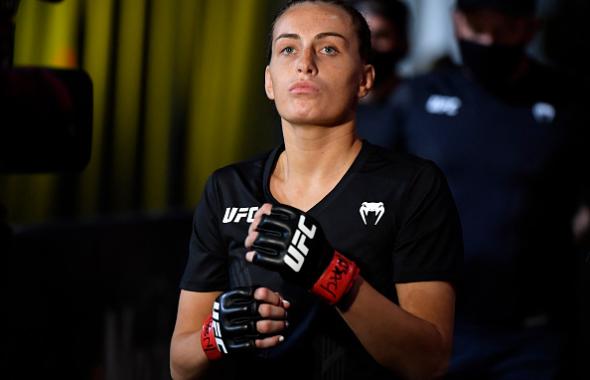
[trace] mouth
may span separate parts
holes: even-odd
[[[301,81],[293,84],[289,87],[289,92],[293,94],[313,94],[319,92],[319,88],[314,84],[311,82],[305,81]]]

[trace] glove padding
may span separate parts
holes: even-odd
[[[254,254],[253,263],[280,273],[286,280],[300,284],[332,305],[337,304],[352,287],[359,273],[359,269],[354,262],[333,249],[327,240],[319,223],[301,210],[285,205],[274,205],[271,210],[271,215],[263,215],[257,228],[258,236],[253,244]]]
[[[216,360],[231,352],[240,352],[252,350],[256,347],[255,340],[267,337],[257,331],[256,322],[262,318],[258,311],[259,302],[254,299],[255,288],[237,288],[218,295],[214,303],[212,314],[208,316],[203,325],[201,332],[201,344],[204,352],[209,360]]]

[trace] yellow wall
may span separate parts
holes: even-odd
[[[36,65],[65,68],[81,68],[88,72],[93,82],[94,107],[92,157],[88,167],[80,174],[49,174],[0,176],[0,202],[8,207],[9,221],[15,223],[36,223],[61,218],[77,218],[136,212],[161,212],[173,208],[192,209],[198,200],[207,176],[216,168],[272,147],[273,111],[263,92],[266,40],[270,19],[277,7],[277,1],[269,0],[66,0],[56,5],[33,0],[22,0],[16,19],[15,66]],[[74,196],[65,200],[57,194],[66,187]]]

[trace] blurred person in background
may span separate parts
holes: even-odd
[[[402,80],[396,69],[399,62],[403,60],[408,52],[408,28],[409,12],[407,6],[401,0],[351,0],[350,2],[366,19],[371,32],[371,44],[372,48],[370,61],[375,69],[375,84],[368,96],[362,99],[357,109],[357,131],[360,137],[373,141],[387,141],[392,139],[391,135],[395,130],[391,128],[392,120],[391,106],[389,108],[389,100],[396,88]]]
[[[463,64],[459,67],[444,67],[400,85],[392,98],[394,139],[372,142],[403,150],[434,161],[444,170],[457,203],[464,232],[465,254],[464,278],[458,289],[454,351],[448,379],[542,379],[572,378],[563,362],[567,354],[569,330],[575,319],[575,254],[572,221],[576,211],[587,198],[588,185],[583,150],[587,145],[587,125],[579,119],[577,110],[581,93],[573,80],[535,61],[527,55],[526,48],[538,29],[534,0],[458,0],[453,19]]]
[[[265,74],[265,90],[280,115],[285,143],[260,157],[217,170],[209,179],[195,214],[188,263],[182,280],[177,322],[171,345],[171,369],[174,379],[197,377],[207,373],[218,379],[217,370],[229,370],[232,378],[277,379],[357,379],[432,378],[445,372],[450,354],[454,307],[454,280],[458,275],[462,257],[462,238],[456,209],[442,172],[430,161],[395,153],[358,139],[355,129],[355,106],[372,88],[374,71],[368,60],[371,34],[362,14],[339,0],[291,0],[273,22],[270,59]]]

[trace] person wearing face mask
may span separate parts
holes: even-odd
[[[391,111],[388,105],[388,100],[402,80],[398,74],[396,68],[397,64],[408,54],[408,10],[406,4],[399,0],[352,0],[351,4],[364,16],[371,31],[371,63],[375,69],[375,78],[374,87],[371,91],[358,105],[356,118],[358,135],[374,143],[391,140],[394,131],[391,127]]]
[[[390,140],[373,141],[432,160],[439,165],[447,177],[458,207],[464,233],[465,255],[463,278],[458,286],[454,348],[448,379],[581,379],[564,360],[572,357],[571,330],[576,318],[575,250],[572,223],[577,210],[588,203],[588,166],[584,148],[588,146],[588,122],[581,121],[579,99],[585,99],[578,83],[554,69],[541,64],[527,55],[526,48],[538,29],[534,0],[458,0],[453,19],[463,65],[439,69],[401,84],[391,99],[393,118],[390,128],[396,135]]]
[[[464,68],[472,79],[492,91],[508,90],[512,84],[517,84],[521,78],[526,76],[534,63],[525,55],[525,50],[528,43],[534,36],[537,29],[537,19],[533,17],[534,1],[530,0],[516,2],[498,1],[458,0],[458,9],[454,15],[454,20],[458,42]]]

